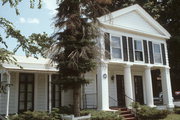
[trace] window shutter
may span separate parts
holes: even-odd
[[[145,63],[148,63],[149,59],[148,61],[148,55],[147,42],[146,40],[143,40],[144,52]]]
[[[163,65],[166,65],[166,60],[165,47],[163,43],[161,45],[162,56],[163,58]]]
[[[151,64],[154,64],[154,60],[153,51],[152,41],[150,41],[148,42],[149,46],[149,49],[150,61]]]
[[[127,43],[127,37],[126,36],[122,36],[123,47],[123,51],[124,61],[128,61],[128,56]]]
[[[133,42],[132,37],[128,37],[129,49],[129,58],[131,62],[134,62],[134,58],[133,49]]]
[[[111,54],[110,49],[110,33],[104,33],[104,37],[105,51],[105,57],[106,59],[110,59],[111,58],[110,55],[111,55],[110,52]]]

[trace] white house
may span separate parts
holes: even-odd
[[[102,31],[103,34],[99,40],[100,41],[99,45],[101,49],[101,61],[96,70],[90,73],[87,73],[85,77],[90,80],[90,84],[82,86],[82,98],[81,108],[96,108],[100,110],[109,110],[111,106],[130,107],[131,103],[134,101],[153,107],[155,106],[153,98],[157,97],[161,91],[163,94],[163,104],[169,108],[173,108],[174,106],[172,98],[171,83],[169,70],[168,53],[166,40],[170,38],[170,34],[143,9],[138,5],[134,5],[111,13],[111,15],[106,15],[99,18],[100,21],[103,25]],[[24,69],[21,69],[15,65],[4,63],[0,72],[1,74],[1,81],[5,81],[13,85],[7,89],[7,94],[0,94],[0,114],[10,114],[28,110],[46,111],[51,110],[52,107],[57,107],[72,104],[72,91],[61,91],[58,85],[53,83],[57,77],[56,75],[57,71],[54,66],[50,64],[48,59],[41,58],[37,59],[31,57],[27,58],[22,56],[15,56],[18,62]]]

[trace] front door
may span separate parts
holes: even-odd
[[[143,87],[142,76],[134,76],[134,80],[135,90],[135,98],[136,102],[139,102],[140,104],[144,104],[144,100],[143,91]]]
[[[25,73],[21,73],[19,77],[19,95],[18,106],[19,104],[18,108],[18,112],[23,112],[29,110],[31,110],[31,112],[34,108],[34,74]]]
[[[117,98],[118,106],[121,107],[125,107],[125,97],[124,84],[124,76],[122,75],[116,75],[117,87]]]

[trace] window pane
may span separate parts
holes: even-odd
[[[55,102],[55,107],[59,107],[59,100],[58,100],[56,101]]]
[[[121,49],[117,48],[112,48],[112,57],[115,58],[121,58],[122,54],[121,56]]]
[[[28,93],[27,95],[27,99],[28,101],[32,101],[33,95],[32,97],[32,93]]]
[[[135,45],[135,50],[142,51],[142,42],[137,40],[134,41]]]
[[[27,105],[27,110],[32,110],[32,102],[28,102]]]
[[[20,93],[20,101],[24,101],[25,99],[25,93]]]
[[[160,53],[160,45],[158,44],[154,44],[154,53]]]
[[[135,57],[137,61],[143,61],[143,56],[142,52],[138,51],[135,52]]]
[[[24,102],[20,102],[19,108],[20,110],[24,110],[25,109],[24,104]]]
[[[112,41],[112,47],[115,48],[121,48],[120,37],[111,36],[113,37],[111,37]]]
[[[23,91],[25,91],[25,84],[20,84],[20,89],[21,93]]]
[[[32,86],[33,88],[32,84],[28,84],[28,92],[32,92]]]
[[[154,54],[155,59],[155,63],[161,63],[161,54]]]

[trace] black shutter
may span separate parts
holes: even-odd
[[[154,64],[154,60],[153,51],[152,41],[150,41],[148,42],[149,46],[149,49],[150,61],[151,64]]]
[[[131,37],[128,37],[129,49],[129,58],[131,62],[134,62],[134,58],[133,49],[133,41]]]
[[[127,37],[126,36],[122,36],[123,47],[123,51],[124,61],[128,61],[128,56],[127,43]]]
[[[148,55],[147,42],[146,40],[143,40],[144,52],[145,63],[148,63],[149,59],[148,61]]]
[[[108,33],[104,33],[104,37],[105,51],[105,57],[106,59],[110,59],[111,58],[110,55],[110,34]]]
[[[166,60],[165,47],[163,43],[161,45],[162,54],[163,60],[163,65],[166,65]]]

